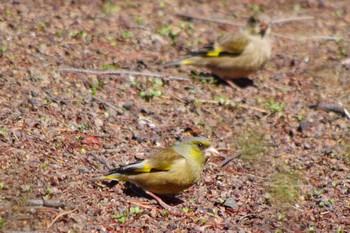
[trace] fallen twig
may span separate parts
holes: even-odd
[[[90,156],[91,156],[96,160],[105,166],[108,170],[112,170],[113,169],[108,163],[105,159],[97,157],[94,152],[88,152],[87,155]]]
[[[113,105],[113,104],[99,98],[95,96],[92,96],[92,98],[98,101],[103,104],[104,104],[113,109],[118,113],[121,112],[121,109],[119,109]]]
[[[307,40],[321,40],[334,41],[345,40],[341,37],[337,36],[330,36],[318,35],[316,36],[306,37],[302,39]]]
[[[318,40],[335,41],[343,40],[346,41],[350,41],[338,36],[321,36],[323,35],[307,37],[301,36],[297,36],[293,35],[293,36],[286,35],[282,35],[278,33],[271,33],[273,36],[278,37],[284,39],[295,41],[301,41],[314,40]]]
[[[220,24],[224,24],[238,27],[242,27],[243,25],[244,24],[235,23],[226,20],[209,18],[200,16],[196,16],[191,14],[182,13],[178,13],[177,16],[188,19],[192,19],[206,21],[212,22]],[[287,18],[275,19],[271,21],[271,24],[276,24],[287,23],[293,21],[314,20],[313,19],[315,18],[312,16],[301,16],[297,17],[293,17]]]
[[[78,209],[72,209],[74,210],[66,211],[62,212],[57,215],[53,220],[47,227],[48,228],[49,228],[60,218],[65,215],[67,215],[71,213],[72,213]]]
[[[196,16],[184,13],[178,13],[177,16],[188,19],[192,19],[205,21],[212,22],[216,23],[229,25],[238,27],[242,27],[244,25],[240,24],[234,23],[228,21],[217,19],[209,18],[198,16]]]
[[[126,75],[145,76],[159,78],[164,78],[176,80],[185,81],[189,80],[189,78],[184,77],[167,75],[163,74],[146,72],[131,71],[121,70],[108,70],[104,71],[96,70],[85,69],[73,68],[67,67],[69,68],[60,68],[59,67],[58,72],[63,72],[82,73],[98,75]]]
[[[312,20],[315,18],[312,16],[298,16],[300,17],[296,17],[284,18],[272,20],[271,24],[276,24],[285,23],[293,21],[299,21],[308,20]]]
[[[237,103],[236,105],[236,103],[232,106],[237,107],[242,107],[242,108],[255,110],[263,113],[267,113],[269,112],[263,109],[251,106],[245,104]],[[220,101],[218,100],[208,100],[200,99],[195,101],[203,103],[205,103],[220,104]],[[223,105],[229,105],[229,103],[223,103]]]
[[[128,203],[140,206],[141,207],[146,209],[150,209],[154,208],[154,207],[147,205],[142,204],[138,202],[128,201]]]
[[[222,162],[220,166],[223,167],[224,167],[228,164],[234,159],[238,157],[238,155],[234,155],[236,156],[231,156],[227,158]]]
[[[56,208],[63,207],[67,204],[65,202],[58,200],[49,200],[44,197],[41,199],[29,199],[27,202],[28,205],[37,206],[53,207]]]
[[[342,103],[338,102],[322,102],[316,105],[309,106],[312,107],[316,107],[323,110],[327,111],[331,111],[342,114],[343,115],[350,120],[350,115],[347,109],[346,110]]]

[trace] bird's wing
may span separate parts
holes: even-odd
[[[177,160],[184,159],[184,157],[179,154],[172,149],[168,148],[151,157],[139,162],[133,163],[110,171],[110,174],[115,173],[123,174],[127,175],[143,173],[157,172],[162,171],[167,171],[171,169],[173,164]]]
[[[249,42],[246,37],[240,34],[237,34],[233,35],[229,35],[223,38],[223,39],[216,43],[208,45],[197,51],[190,52],[192,56],[215,57],[222,56],[236,56],[240,55],[248,44]]]

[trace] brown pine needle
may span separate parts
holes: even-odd
[[[299,36],[295,35],[292,36],[288,35],[284,35],[277,33],[270,33],[275,37],[277,37],[283,39],[295,41],[299,41],[316,40],[333,41],[337,41],[341,40],[346,41],[350,41],[350,40],[344,39],[343,37],[337,36],[324,36],[320,35],[307,37],[303,36]]]
[[[242,24],[234,23],[229,21],[218,19],[208,18],[199,16],[195,16],[191,14],[182,13],[178,13],[177,16],[188,19],[192,19],[204,21],[212,22],[220,24],[224,24],[232,26],[240,27],[244,26]]]
[[[265,110],[257,107],[251,106],[245,104],[237,103],[235,106],[239,108],[239,107],[247,109],[251,109],[259,112],[266,113],[267,115],[268,111]],[[195,101],[198,101],[196,102],[207,103],[218,104],[221,102],[217,100],[206,100],[200,99]]]
[[[147,205],[146,205],[139,202],[129,201],[128,202],[128,203],[139,206],[146,209],[151,209],[155,207]]]
[[[312,20],[315,18],[312,16],[298,16],[300,17],[295,17],[283,18],[272,20],[271,24],[272,23],[273,24],[286,23],[294,21]]]
[[[158,78],[163,78],[177,80],[181,81],[185,81],[189,80],[189,78],[178,76],[174,76],[163,74],[158,73],[142,72],[136,71],[116,70],[107,70],[103,71],[99,70],[92,70],[88,69],[72,68],[68,67],[66,68],[60,68],[56,71],[61,72],[81,73],[82,73],[98,75],[127,75],[144,76]]]
[[[241,27],[244,25],[237,23],[233,23],[233,22],[221,19],[216,19],[199,16],[197,16],[192,14],[182,13],[178,13],[177,16],[188,19],[192,19],[197,20],[212,22],[220,24],[224,24],[232,26]],[[296,17],[292,17],[286,18],[275,19],[271,21],[271,24],[275,24],[288,23],[294,21],[301,21],[308,20],[312,20],[315,18],[312,16],[300,16]]]
[[[70,214],[76,211],[78,209],[74,209],[69,211],[64,211],[58,214],[53,220],[47,227],[48,228],[50,228],[57,220],[63,216]]]

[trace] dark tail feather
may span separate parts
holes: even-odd
[[[172,61],[161,65],[161,67],[164,67],[177,66],[183,65],[183,61],[187,59],[180,59],[182,60]]]

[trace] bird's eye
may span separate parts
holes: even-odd
[[[201,143],[198,143],[198,147],[201,149],[205,148],[203,147],[205,146]]]
[[[249,18],[248,22],[253,25],[255,25],[257,22],[258,21],[256,17],[254,16],[253,16]]]

